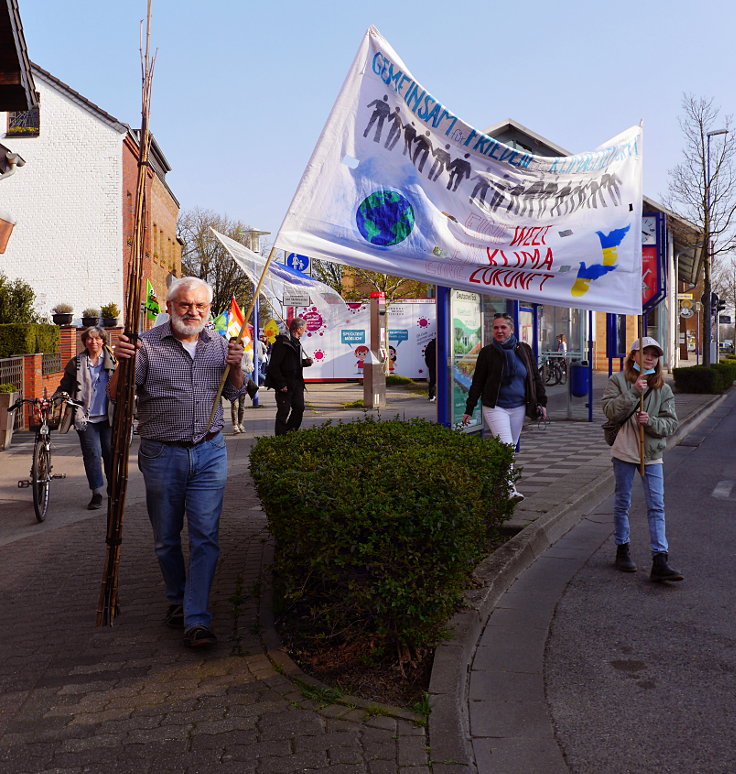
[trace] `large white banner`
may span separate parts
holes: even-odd
[[[632,127],[591,152],[565,157],[539,157],[503,144],[468,125],[421,86],[373,26],[367,32],[297,190],[276,241],[277,247],[318,258],[440,285],[537,302],[630,314],[641,313],[641,246],[642,166],[641,127]]]

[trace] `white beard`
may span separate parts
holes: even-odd
[[[190,321],[192,322],[186,323],[184,317],[172,311],[170,317],[170,323],[175,332],[184,336],[190,336],[197,335],[203,331],[206,325],[206,320],[199,322]]]

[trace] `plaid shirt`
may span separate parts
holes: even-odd
[[[165,442],[184,441],[198,442],[209,432],[221,430],[224,426],[223,410],[220,400],[210,428],[208,422],[212,407],[226,363],[227,343],[223,337],[207,330],[201,331],[193,360],[172,332],[168,322],[140,334],[142,345],[136,356],[136,380],[138,400],[138,430],[141,438]],[[228,400],[233,400],[245,391],[245,384],[239,391],[227,380],[222,395]]]

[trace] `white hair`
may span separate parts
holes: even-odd
[[[166,301],[172,301],[181,291],[191,287],[198,288],[206,288],[208,295],[208,303],[211,303],[213,298],[213,291],[210,285],[199,278],[193,277],[184,277],[173,281],[169,287],[166,297]]]

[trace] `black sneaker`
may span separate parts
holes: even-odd
[[[194,649],[213,647],[217,642],[216,636],[207,626],[201,625],[196,625],[184,631],[184,641],[187,646]]]
[[[172,628],[184,629],[184,617],[183,606],[180,604],[171,604],[169,607],[165,617],[165,623]]]
[[[96,510],[102,508],[102,495],[98,493],[94,493],[86,509],[92,510]]]

